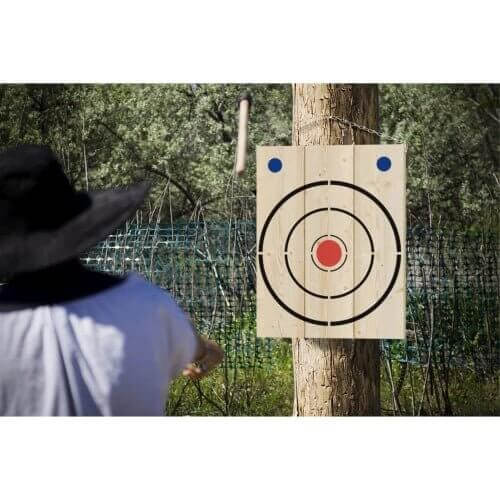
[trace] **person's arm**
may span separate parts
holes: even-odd
[[[224,355],[222,348],[215,342],[199,335],[195,334],[197,341],[197,346],[194,360],[185,367],[182,374],[194,380],[197,380],[204,377],[218,365],[222,362]]]

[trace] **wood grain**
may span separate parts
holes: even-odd
[[[294,364],[294,415],[376,415],[380,413],[380,382],[379,341],[358,341],[342,339],[294,339],[292,343]],[[357,129],[351,129],[334,120],[316,122],[313,127],[304,128],[309,121],[323,115],[333,114],[371,128],[378,128],[378,89],[376,85],[321,84],[293,84],[293,121],[292,142],[293,146],[306,145],[338,145],[361,144],[374,142],[375,137]]]
[[[264,264],[265,272],[270,286],[278,297],[290,308],[299,314],[304,315],[304,294],[300,288],[293,285],[286,267],[284,245],[291,228],[297,219],[304,214],[304,194],[301,192],[289,199],[276,213],[267,227],[263,247],[259,248],[259,240],[266,220],[278,202],[296,188],[304,185],[304,148],[276,147],[257,147],[257,267],[259,271],[257,279],[257,335],[264,337],[296,337],[300,338],[304,336],[304,322],[287,312],[275,299],[264,282],[260,260]],[[288,248],[288,256],[293,265],[298,280],[304,280],[304,235],[303,227],[296,230]],[[278,172],[269,171],[268,164],[273,157],[282,161],[282,169]]]
[[[358,339],[379,338],[405,338],[405,241],[406,229],[405,214],[406,208],[405,193],[406,177],[404,145],[383,145],[371,146],[367,145],[355,147],[354,174],[355,184],[371,193],[384,205],[396,225],[401,244],[400,250],[396,246],[396,240],[393,229],[388,218],[382,209],[365,195],[356,191],[354,197],[355,213],[365,223],[371,234],[375,250],[373,265],[369,277],[355,293],[354,302],[355,316],[363,313],[383,295],[391,283],[398,258],[402,259],[395,284],[387,297],[378,307],[365,317],[356,321],[354,327],[354,337]],[[355,269],[355,282],[361,281],[372,251],[366,243],[365,233],[360,225],[356,225],[354,234],[356,262]],[[383,172],[377,168],[377,160],[382,157],[390,158],[391,166],[389,170]]]
[[[340,145],[335,146],[282,147],[258,147],[257,152],[257,226],[258,242],[265,228],[265,239],[262,247],[258,246],[257,256],[259,272],[264,266],[268,287],[260,271],[257,280],[257,336],[273,337],[371,339],[382,338],[405,338],[405,236],[406,232],[405,207],[405,145]],[[320,269],[313,261],[312,248],[315,241],[327,235],[345,241],[346,259],[340,270]],[[266,221],[279,202],[294,190],[313,183],[321,184],[298,192],[280,206],[264,229]],[[391,158],[391,168],[385,172],[376,167],[379,157]],[[273,158],[279,158],[283,166],[279,172],[271,172],[267,164]],[[398,249],[391,219],[394,223],[400,244]],[[348,322],[349,318],[360,316],[355,322]],[[314,321],[305,321],[291,312]],[[350,189],[350,184],[357,186],[362,190]],[[399,259],[399,272],[394,272]]]
[[[353,146],[308,146],[305,151],[305,184],[327,180],[328,184],[305,190],[305,214],[321,209],[327,209],[305,218],[305,288],[328,298],[317,297],[308,293],[305,294],[305,316],[329,323],[326,325],[318,325],[311,323],[305,324],[305,338],[353,338],[353,324],[330,326],[331,321],[353,317],[353,298],[351,294],[340,298],[329,298],[334,295],[340,295],[353,287],[353,250],[348,248],[353,236],[353,219],[340,212],[330,210],[333,208],[353,212],[353,197],[352,190],[337,187],[330,184],[332,180],[353,182]],[[337,271],[320,270],[313,262],[312,245],[316,240],[324,235],[337,237],[347,244],[347,256],[344,265]]]

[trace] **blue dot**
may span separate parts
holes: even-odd
[[[268,167],[271,172],[275,173],[279,172],[282,168],[282,161],[278,158],[272,158],[268,163]]]
[[[384,171],[384,172],[390,169],[391,167],[391,162],[390,158],[383,156],[377,159],[377,167],[380,171]]]

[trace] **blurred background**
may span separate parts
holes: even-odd
[[[255,338],[255,146],[260,145],[291,145],[292,124],[292,85],[277,84],[247,85],[204,84],[22,85],[0,85],[0,148],[23,143],[50,144],[76,189],[89,190],[126,185],[146,178],[154,183],[149,198],[134,219],[83,257],[86,265],[116,273],[135,270],[172,293],[189,312],[200,332],[218,340],[226,350],[226,361],[213,377],[197,383],[175,380],[165,412],[170,415],[288,415],[292,414],[293,376],[290,341]],[[407,209],[407,340],[382,342],[382,412],[387,415],[499,415],[499,322],[498,246],[500,85],[379,85],[379,130],[387,137],[408,144]],[[246,90],[252,95],[249,130],[247,171],[241,178],[233,175],[237,132],[238,97]]]

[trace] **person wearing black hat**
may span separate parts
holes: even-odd
[[[196,334],[189,319],[168,293],[149,283],[135,273],[120,277],[89,270],[80,263],[78,256],[104,238],[128,219],[142,203],[149,189],[148,183],[140,183],[124,189],[114,189],[96,192],[77,192],[72,188],[57,159],[47,146],[26,145],[8,149],[0,155],[0,282],[7,281],[0,289],[0,415],[162,415],[170,381],[181,372],[192,379],[203,377],[223,359],[223,352],[217,344]]]

